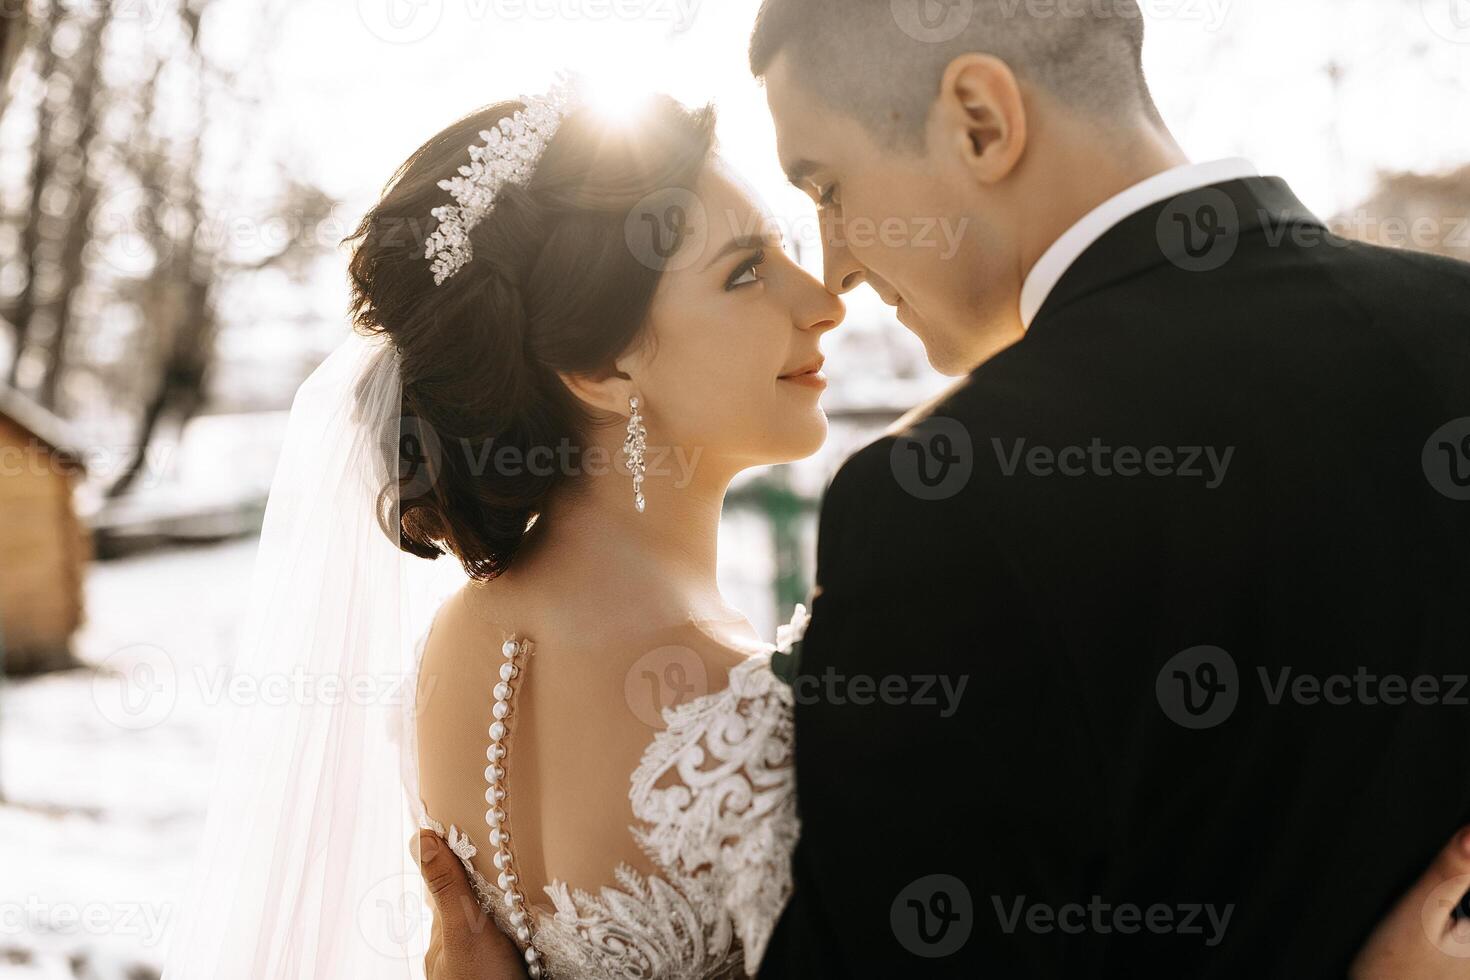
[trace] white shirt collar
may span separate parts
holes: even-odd
[[[1258,169],[1245,159],[1230,158],[1199,164],[1185,164],[1152,176],[1112,197],[1084,216],[1045,251],[1024,281],[1020,298],[1020,313],[1023,326],[1028,329],[1053,289],[1076,260],[1108,231],[1129,216],[1157,203],[1198,188],[1229,181],[1259,176]]]

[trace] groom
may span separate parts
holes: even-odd
[[[1143,25],[1133,0],[1074,6],[1002,0],[766,0],[752,44],[753,71],[765,81],[786,172],[822,208],[827,286],[838,293],[869,283],[959,386],[847,461],[824,500],[813,620],[794,669],[801,841],[795,857],[796,892],[763,964],[762,977],[1332,977],[1421,978],[1470,976],[1470,945],[1451,913],[1470,884],[1470,833],[1433,855],[1470,816],[1467,602],[1470,586],[1470,267],[1348,243],[1330,234],[1279,179],[1261,177],[1243,160],[1190,166],[1160,120],[1139,67]],[[496,934],[454,912],[474,906],[457,861],[427,836],[424,868],[446,926],[431,952],[432,980],[495,976]],[[936,220],[963,232],[953,257],[924,245]]]
[[[1345,242],[1329,233],[1280,179],[1261,176],[1243,159],[1190,165],[1162,122],[1141,72],[1142,20],[1135,3],[1035,4],[1002,0],[765,0],[752,41],[752,70],[765,81],[785,173],[822,208],[827,287],[843,293],[866,281],[923,342],[933,366],[964,381],[844,464],[823,501],[814,614],[794,678],[800,839],[795,890],[761,977],[1342,977],[1372,930],[1470,809],[1470,265]],[[937,219],[965,229],[959,253],[945,259],[921,236]],[[1446,883],[1422,911],[1450,910],[1470,886],[1470,877]],[[925,681],[964,693],[957,708],[917,696]],[[1470,973],[1470,961],[1445,954],[1431,962]],[[1470,956],[1463,933],[1449,953]]]

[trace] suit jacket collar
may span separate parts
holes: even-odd
[[[1058,281],[1037,314],[1028,334],[1043,326],[1063,308],[1099,290],[1168,262],[1199,275],[1224,267],[1245,238],[1264,229],[1274,232],[1301,226],[1326,227],[1300,201],[1281,177],[1256,177],[1209,185],[1150,206],[1118,222],[1079,256]]]
[[[1079,219],[1048,247],[1025,277],[1019,303],[1023,325],[1029,327],[1055,285],[1075,260],[1112,227],[1134,213],[1202,187],[1261,175],[1251,162],[1243,158],[1227,158],[1208,162],[1183,164],[1154,174],[1111,196]]]

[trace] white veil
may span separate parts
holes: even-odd
[[[399,442],[414,420],[402,420],[398,358],[389,343],[353,336],[319,367],[297,393],[266,514],[235,677],[236,690],[263,692],[259,696],[231,698],[202,847],[184,902],[175,913],[164,980],[416,980],[423,977],[429,922],[422,877],[407,848],[417,828],[417,772],[412,726],[417,640],[425,634],[452,560],[430,563],[397,549]]]

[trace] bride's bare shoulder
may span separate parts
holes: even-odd
[[[732,612],[725,621],[695,621],[677,599],[631,589],[587,589],[561,581],[544,581],[532,574],[508,574],[490,582],[470,582],[451,595],[438,612],[425,659],[446,669],[480,660],[487,649],[496,649],[511,636],[531,640],[549,661],[598,677],[625,672],[655,650],[672,657],[668,648],[683,648],[681,656],[692,668],[694,660],[715,679],[763,647],[748,623]]]
[[[501,647],[511,637],[532,643],[518,704],[538,732],[595,727],[630,750],[641,748],[652,730],[662,726],[662,709],[723,689],[730,670],[764,648],[745,620],[696,621],[652,600],[644,606],[603,601],[587,595],[568,595],[506,579],[465,585],[441,606],[428,638],[419,677],[418,721],[421,747],[464,746],[466,756],[476,756],[488,719],[490,693],[500,679]]]
[[[424,800],[439,821],[482,829],[485,754],[493,688],[500,678],[502,643],[511,636],[531,642],[515,684],[514,707],[510,720],[512,819],[516,824],[521,875],[534,886],[559,878],[587,887],[613,883],[610,872],[620,863],[642,866],[643,856],[630,835],[629,779],[655,734],[665,726],[663,710],[724,688],[730,670],[762,648],[744,621],[695,622],[652,604],[620,609],[579,596],[498,581],[465,587],[442,606],[431,634],[421,674],[418,725]]]

